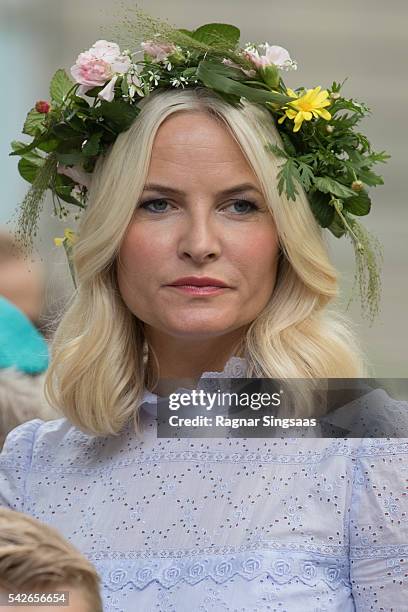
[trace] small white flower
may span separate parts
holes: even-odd
[[[178,77],[180,78],[173,77],[170,81],[171,85],[175,87],[180,87],[184,88],[184,84],[186,84],[188,83],[188,79],[182,76]]]
[[[142,80],[135,70],[131,70],[127,75],[127,81],[129,88],[129,96],[132,100],[136,92],[137,92],[139,96],[144,97],[143,84]]]
[[[157,86],[159,82],[160,74],[152,71],[148,71],[149,76],[149,80],[150,82],[154,81],[154,85]]]
[[[292,70],[297,70],[297,64],[296,60],[289,59],[291,60],[287,60],[284,65],[282,65],[281,69],[287,71]]]
[[[85,189],[80,185],[76,184],[73,188],[70,193],[70,195],[80,202],[82,203],[86,203],[87,199],[87,193]],[[68,210],[67,213],[63,213],[65,217],[68,213]]]
[[[169,71],[173,70],[172,69],[172,65],[170,61],[169,60],[165,60],[164,63],[165,68]]]

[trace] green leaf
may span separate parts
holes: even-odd
[[[228,68],[222,64],[208,61],[200,61],[197,71],[197,77],[203,82],[205,86],[217,91],[235,95],[239,97],[243,97],[252,102],[263,103],[267,101],[278,103],[282,105],[291,100],[291,98],[282,94],[266,91],[248,86],[227,77],[228,72]]]
[[[20,155],[21,157],[30,161],[37,165],[42,165],[44,158],[35,151],[35,148],[28,148],[26,144],[17,140],[13,140],[11,144],[13,151],[10,155]]]
[[[92,174],[93,170],[94,171],[96,163],[97,160],[94,158],[84,158],[83,166],[83,170],[88,173]]]
[[[72,106],[74,104],[79,107],[82,108],[90,108],[90,106],[87,100],[82,97],[74,95],[71,98],[71,102]]]
[[[355,192],[350,188],[340,183],[334,179],[330,177],[324,176],[326,177],[315,177],[315,187],[321,192],[326,194],[330,193],[339,198],[347,198],[355,196]]]
[[[194,39],[210,46],[222,45],[223,46],[227,45],[234,48],[238,45],[240,36],[240,30],[233,25],[220,23],[210,23],[202,26],[195,30],[192,35]]]
[[[96,97],[99,92],[104,88],[104,85],[100,86],[96,86],[88,90],[85,94],[86,96],[91,97]]]
[[[280,132],[280,136],[284,145],[284,148],[288,155],[292,157],[296,156],[296,149],[292,142],[291,143],[290,137],[284,132]]]
[[[58,146],[59,142],[56,138],[51,137],[37,144],[37,148],[43,151],[47,152],[51,152],[55,150],[56,150],[57,146]]]
[[[50,85],[50,96],[53,101],[59,104],[63,103],[64,99],[66,95],[72,88],[74,84],[71,80],[67,74],[64,69],[59,69],[52,78]]]
[[[335,211],[334,207],[329,204],[331,196],[323,193],[319,191],[313,191],[308,194],[310,205],[313,213],[320,226],[324,228],[329,227],[332,223],[335,215]]]
[[[18,169],[21,176],[28,182],[33,183],[41,166],[45,163],[45,158],[39,158],[34,161],[23,158],[19,161],[18,165]]]
[[[344,208],[350,213],[358,216],[362,216],[366,215],[370,212],[371,206],[371,200],[366,192],[363,191],[358,194],[344,201]]]
[[[129,94],[129,85],[127,81],[127,78],[122,78],[121,81],[121,91],[123,96],[128,96]]]
[[[104,118],[111,122],[118,133],[125,131],[129,128],[140,111],[139,107],[136,105],[130,105],[123,101],[117,100],[110,102],[103,101],[96,111],[96,115]]]
[[[187,78],[192,78],[196,76],[197,67],[190,67],[188,68],[187,68],[182,71],[182,76],[183,76]]]
[[[83,155],[81,151],[74,151],[70,153],[63,153],[57,152],[56,155],[57,160],[65,165],[75,165],[80,164],[83,160]]]
[[[26,154],[35,149],[40,149],[41,151],[48,152],[54,151],[57,147],[59,143],[58,139],[53,138],[49,138],[44,140],[41,138],[37,138],[32,141],[29,145],[20,141],[12,141],[11,146],[14,151],[9,154],[10,156],[17,155],[22,157],[26,156]]]
[[[383,178],[367,168],[360,168],[358,171],[358,178],[368,186],[375,186],[384,184]]]
[[[280,195],[285,190],[288,198],[294,200],[296,199],[296,195],[298,191],[295,181],[296,181],[296,173],[297,171],[294,160],[289,157],[286,162],[282,165],[280,170],[278,174],[278,190]]]
[[[287,159],[289,157],[285,150],[280,147],[279,146],[272,143],[269,143],[264,147],[268,149],[278,157]]]
[[[54,191],[57,196],[66,202],[70,203],[83,208],[83,204],[70,194],[75,186],[75,182],[69,177],[65,175],[61,174],[57,174],[54,179],[53,188]]]
[[[228,66],[224,64],[219,61],[212,59],[202,60],[199,64],[195,69],[196,75],[200,74],[198,72],[200,65],[204,64],[205,68],[209,69],[215,73],[220,77],[225,77],[225,78],[244,82],[247,78],[241,69],[232,66]]]
[[[185,35],[191,37],[189,38],[194,38],[194,31],[189,30],[181,28],[182,29],[178,29],[178,33],[179,32]]]
[[[44,135],[38,135],[29,145],[21,142],[16,141],[11,142],[13,150],[9,155],[12,156],[18,155],[22,157],[31,151],[37,148],[45,137]],[[17,143],[18,142],[18,146],[15,144],[13,148],[13,143]]]
[[[336,212],[332,222],[328,227],[328,228],[333,235],[338,238],[342,237],[347,231],[341,219],[337,213],[338,212]]]
[[[60,122],[52,126],[51,130],[55,135],[59,141],[63,143],[63,142],[67,140],[79,142],[81,143],[83,139],[80,133],[64,122]]]
[[[84,121],[79,117],[84,116],[84,114],[75,109],[74,111],[67,115],[64,119],[64,123],[77,132],[83,133],[83,135],[86,131]],[[85,120],[89,118],[86,114],[85,116]]]
[[[68,203],[74,204],[78,206],[82,206],[80,202],[70,194],[73,188],[73,185],[70,186],[66,185],[68,186],[63,186],[55,187],[55,193],[63,200]]]
[[[54,187],[57,188],[68,186],[69,186],[71,190],[72,190],[76,183],[73,179],[64,174],[57,173],[54,178]]]
[[[82,154],[86,157],[91,157],[97,155],[99,151],[100,140],[103,132],[94,132],[91,136],[87,141],[85,145],[82,150]]]
[[[46,130],[46,128],[44,124],[44,120],[46,116],[44,113],[38,113],[33,107],[29,112],[26,118],[23,128],[22,132],[27,135],[35,137],[37,136]]]
[[[43,165],[45,158],[37,153],[34,149],[32,151],[22,154],[22,158],[30,162],[39,167]]]
[[[389,158],[390,160],[391,156],[392,155],[390,155],[384,151],[380,151],[382,152],[372,152],[367,158],[372,164],[380,162],[382,163],[386,163]]]
[[[314,182],[315,177],[313,172],[310,166],[296,159],[297,162],[299,179],[303,186],[306,192],[308,192],[312,186]]]
[[[27,147],[27,144],[21,141],[19,141],[13,140],[11,143],[11,147],[14,154],[17,155],[21,155]]]
[[[279,85],[280,78],[278,69],[276,65],[271,64],[267,66],[259,69],[259,73],[262,77],[264,82],[272,89],[276,89]]]
[[[276,156],[286,158],[286,162],[280,169],[278,176],[278,188],[280,195],[286,188],[286,193],[289,199],[295,200],[298,192],[296,184],[299,183],[307,193],[311,188],[314,181],[314,175],[311,167],[298,159],[289,157],[286,152],[276,145],[269,143],[265,146],[270,149]]]

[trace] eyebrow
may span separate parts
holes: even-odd
[[[255,191],[261,195],[263,194],[252,184],[250,183],[243,183],[233,187],[223,190],[217,193],[217,195],[222,196],[232,195],[246,191]],[[144,187],[144,191],[158,191],[162,192],[176,195],[181,196],[186,196],[185,192],[182,191],[169,186],[157,184],[158,183],[147,183]]]

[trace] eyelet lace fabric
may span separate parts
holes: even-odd
[[[0,459],[0,504],[32,515],[56,528],[93,562],[101,577],[105,612],[208,612],[279,612],[343,612],[360,611],[403,612],[408,609],[408,439],[376,438],[158,439],[156,435],[155,403],[158,397],[146,391],[142,406],[143,438],[137,439],[130,423],[119,436],[99,438],[85,434],[63,419],[47,422],[33,420],[15,429],[8,437]],[[222,372],[202,374],[202,383],[206,377],[245,377],[245,361],[234,357]],[[378,396],[378,401],[392,414],[405,415],[408,405]]]

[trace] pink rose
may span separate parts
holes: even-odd
[[[176,51],[176,48],[174,44],[157,43],[153,41],[148,41],[140,43],[145,53],[151,57],[154,62],[159,62],[165,60],[168,56]]]
[[[296,62],[291,59],[288,51],[282,47],[274,45],[272,46],[267,43],[256,46],[250,44],[245,48],[244,55],[248,60],[252,62],[257,69],[264,69],[274,64],[277,68],[286,70],[291,69],[296,69]]]
[[[92,175],[93,174],[85,172],[81,166],[74,166],[70,167],[59,163],[57,169],[58,173],[69,177],[76,183],[83,186],[89,188],[91,183]]]
[[[126,55],[122,55],[117,44],[103,40],[99,40],[87,51],[80,54],[77,59],[75,64],[71,67],[71,73],[76,83],[82,84],[78,91],[79,95],[84,94],[90,89],[94,87],[103,85],[112,79],[116,74],[123,74],[127,72],[131,64],[130,58]]]

